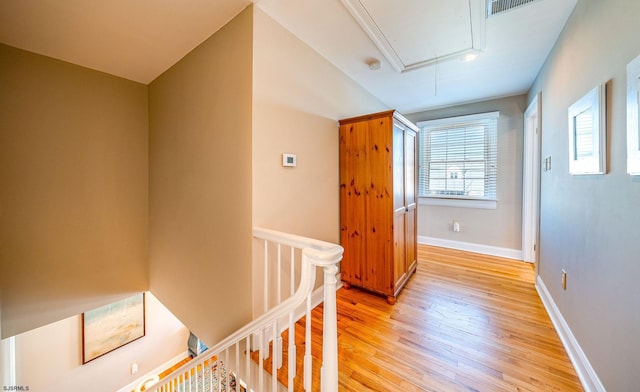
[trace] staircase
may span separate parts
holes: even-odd
[[[335,244],[261,228],[254,228],[253,235],[264,258],[263,279],[263,314],[207,350],[154,385],[146,387],[145,391],[174,392],[238,392],[287,391],[301,390],[293,386],[302,385],[305,391],[318,390],[325,392],[334,392],[338,390],[336,292],[338,264],[342,258],[343,248]],[[311,315],[317,268],[322,270],[324,281],[315,293],[321,292],[323,296],[323,320],[313,325]],[[311,328],[321,328],[323,332],[322,355],[319,372],[320,376],[314,379],[313,374],[318,374],[317,363],[315,370],[312,354]],[[304,321],[303,336],[296,336],[296,323]],[[304,346],[304,355],[299,355],[297,348]]]

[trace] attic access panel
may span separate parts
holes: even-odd
[[[485,0],[405,0],[401,2],[390,2],[386,0],[341,0],[345,6],[397,71],[402,72],[430,65],[442,61],[460,58],[466,54],[484,49],[485,41]]]

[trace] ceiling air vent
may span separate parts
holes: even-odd
[[[526,5],[537,0],[487,0],[487,17],[493,16],[516,8]]]

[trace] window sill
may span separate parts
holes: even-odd
[[[479,209],[497,209],[497,200],[466,199],[445,198],[431,197],[419,197],[419,205],[443,206],[448,207],[472,208]]]

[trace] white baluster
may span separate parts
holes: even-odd
[[[197,365],[195,366],[193,378],[195,386],[195,392],[199,392],[200,388],[199,389],[198,376],[198,369]],[[203,378],[204,376],[204,367],[203,365],[200,369],[200,371],[202,372]]]
[[[235,364],[235,369],[234,369],[236,385],[236,390],[239,390],[239,385],[240,371],[241,373],[240,367],[240,363],[239,348],[240,342],[239,342],[235,344],[235,359],[236,357]]]
[[[260,343],[259,360],[258,364],[259,372],[259,381],[260,391],[264,391],[264,371],[263,367],[264,351],[264,339],[265,341],[264,334],[264,330],[260,330]]]
[[[268,242],[269,241],[265,240],[264,245],[264,298],[264,312],[266,313],[268,310],[268,276],[269,278],[268,270]]]
[[[216,356],[215,367],[216,368],[215,372],[216,376],[215,378],[216,382],[215,391],[221,391],[222,389],[221,365],[222,359],[220,354],[219,352]]]
[[[277,276],[277,304],[281,304],[281,277],[282,273],[281,258],[281,245],[282,244],[278,243],[277,248],[277,268],[276,272]]]
[[[272,344],[271,364],[272,372],[272,391],[277,391],[277,386],[278,380],[277,380],[278,360],[277,361],[278,356],[277,352],[278,348],[278,341],[277,336],[278,322],[276,319],[273,325],[272,336],[273,341]]]
[[[338,388],[338,361],[337,338],[337,318],[336,291],[338,267],[336,265],[324,266],[324,294],[323,317],[323,363],[321,373],[321,387],[323,392],[335,392]]]
[[[280,333],[280,320],[276,320],[274,326],[273,332],[274,332],[273,340],[274,342],[273,355],[275,355],[276,365],[276,369],[279,370],[282,366],[282,336]]]
[[[228,347],[225,351],[225,354],[224,367],[221,367],[222,370],[224,375],[224,381],[225,391],[229,392],[229,381],[230,383],[229,376],[229,351]]]
[[[296,373],[296,353],[295,332],[294,313],[292,310],[289,314],[289,321],[288,338],[289,342],[288,351],[288,390],[293,392],[293,381],[295,377]]]
[[[264,312],[267,313],[269,309],[269,303],[268,299],[269,295],[269,266],[268,247],[268,243],[265,239],[265,267],[264,265],[265,270],[264,275],[265,273],[264,284],[265,289],[264,292]],[[268,350],[263,353],[265,359],[269,359],[269,354]],[[267,339],[262,331],[261,338],[262,340]],[[268,340],[267,342],[267,349],[268,347]],[[262,370],[262,364],[260,364]]]
[[[218,391],[217,378],[217,369],[218,357],[217,355],[210,358],[202,363],[203,367],[208,370],[209,377],[206,385],[205,391]],[[214,365],[216,367],[214,370]]]
[[[311,338],[311,295],[307,296],[306,309],[305,342],[304,372],[304,387],[306,391],[311,391],[312,381],[312,364],[311,347],[312,343]]]
[[[290,271],[290,296],[293,296],[295,289],[295,248],[291,246],[290,263],[291,266]]]
[[[251,351],[250,334],[246,339],[246,346],[245,363],[245,367],[246,371],[244,377],[247,384],[251,383],[251,370],[250,366],[251,356]]]

